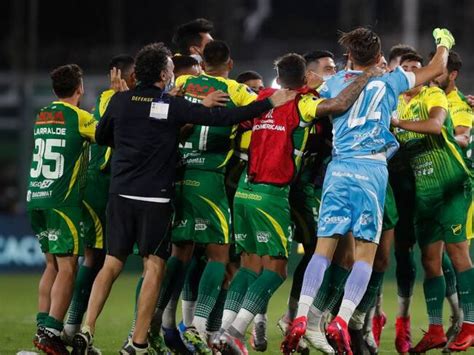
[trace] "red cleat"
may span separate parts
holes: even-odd
[[[414,348],[410,349],[410,353],[416,353],[414,354],[424,353],[428,351],[428,350],[442,348],[446,345],[447,339],[443,329],[443,325],[430,325],[428,330],[418,344]]]
[[[412,346],[411,331],[410,320],[410,316],[406,317],[397,317],[395,326],[396,326],[395,344],[397,352],[401,354],[409,352]]]
[[[297,350],[300,339],[304,336],[307,326],[307,316],[301,316],[294,319],[288,329],[286,335],[285,339],[281,345],[281,350],[283,354],[289,354],[294,352]]]
[[[347,324],[341,317],[337,316],[328,326],[326,330],[328,340],[331,344],[331,346],[335,349],[337,354],[353,355],[350,345],[350,337]]]
[[[380,346],[380,340],[382,331],[387,321],[387,319],[386,315],[383,311],[381,314],[377,314],[373,316],[372,323],[372,330],[377,346]]]
[[[450,351],[466,351],[470,347],[474,346],[474,324],[463,322],[460,333],[456,336],[454,340],[447,346]]]

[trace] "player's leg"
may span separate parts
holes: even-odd
[[[451,309],[450,326],[446,333],[448,340],[452,340],[456,336],[460,329],[462,322],[462,313],[460,305],[457,287],[456,277],[456,273],[453,265],[446,251],[444,251],[442,258],[442,266],[443,274],[445,278],[446,286],[446,299]]]
[[[43,326],[45,320],[49,313],[51,304],[51,290],[57,275],[57,266],[55,257],[52,254],[46,253],[45,254],[46,265],[39,283],[38,290],[38,312],[36,316],[37,327]]]

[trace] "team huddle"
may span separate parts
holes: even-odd
[[[95,325],[114,283],[131,253],[143,257],[143,276],[137,281],[134,320],[120,354],[248,354],[247,343],[257,352],[267,352],[267,309],[270,299],[286,278],[292,240],[302,244],[304,253],[293,276],[287,310],[277,323],[282,333],[281,353],[309,353],[311,347],[327,354],[377,354],[386,317],[382,309],[382,285],[394,243],[398,292],[395,347],[399,354],[419,354],[436,348],[448,352],[465,351],[474,346],[474,273],[469,252],[469,239],[473,237],[472,179],[474,174],[471,100],[455,87],[462,65],[460,55],[451,50],[456,41],[447,29],[433,30],[436,47],[428,64],[412,46],[396,45],[385,60],[378,35],[365,27],[341,34],[339,42],[346,52],[344,69],[337,71],[333,53],[322,49],[302,54],[288,53],[275,60],[278,89],[264,87],[262,77],[255,71],[242,72],[235,81],[229,78],[234,64],[227,43],[212,38],[213,24],[202,18],[179,26],[172,41],[178,51],[173,55],[161,42],[144,46],[135,56],[119,55],[110,61],[110,88],[99,96],[91,114],[78,106],[84,93],[81,68],[72,63],[51,71],[53,90],[58,99],[39,111],[34,124],[34,147],[27,197],[29,218],[46,258],[46,267],[40,281],[35,346],[48,354],[90,354],[101,354],[94,344]],[[412,248],[419,243],[425,277],[423,287],[429,321],[428,331],[416,342],[411,339],[410,306],[417,271]],[[451,309],[451,326],[445,331],[443,327],[443,304],[446,297]],[[177,308],[181,298],[182,320],[177,323]]]

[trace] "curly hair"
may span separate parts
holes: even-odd
[[[52,85],[54,93],[56,94],[58,98],[67,98],[72,96],[77,89],[81,84],[83,73],[82,69],[76,64],[68,64],[56,68],[50,72],[50,77],[52,81]]]
[[[169,57],[171,57],[171,51],[161,42],[157,43],[152,43],[145,46],[137,53],[135,60],[135,74],[138,81],[142,84],[153,84],[161,81],[161,72],[166,69]]]
[[[341,33],[339,40],[339,44],[346,48],[351,55],[353,62],[358,65],[367,66],[375,63],[377,57],[381,52],[381,41],[378,35],[370,29],[362,27],[359,27],[347,33]]]

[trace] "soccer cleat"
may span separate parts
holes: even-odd
[[[395,344],[396,350],[401,354],[409,352],[412,346],[411,331],[410,321],[410,317],[397,317],[395,327],[396,325]]]
[[[442,348],[446,345],[447,339],[443,329],[443,325],[430,325],[428,331],[424,333],[423,337],[415,347],[409,350],[410,354],[415,354],[424,353],[432,349]]]
[[[364,338],[363,330],[361,329],[355,330],[357,329],[348,328],[351,341],[351,348],[353,351],[355,355],[370,355],[370,351],[368,347]]]
[[[281,345],[281,351],[285,354],[293,353],[297,350],[301,339],[304,335],[306,331],[307,325],[307,316],[301,316],[294,319],[287,330],[285,338]]]
[[[450,351],[466,351],[470,347],[474,347],[474,324],[464,322],[461,327],[461,330],[454,340],[447,346]]]
[[[231,335],[227,332],[225,332],[221,335],[220,339],[220,349],[222,354],[229,355],[249,355],[248,351],[243,340],[238,338]]]
[[[277,327],[279,328],[282,333],[283,336],[286,336],[287,331],[290,325],[291,321],[287,316],[285,313],[278,321],[277,323]]]
[[[167,355],[172,355],[172,353],[168,347],[167,347],[163,338],[161,334],[159,333],[154,333],[150,331],[148,333],[148,339],[149,347],[156,351],[158,354]]]
[[[341,317],[337,316],[327,327],[327,337],[332,347],[336,350],[337,354],[353,355],[350,345],[350,336],[348,330],[347,324]]]
[[[93,346],[93,336],[87,331],[81,331],[74,336],[72,341],[72,345],[73,349],[71,353],[73,355],[100,355],[101,351],[97,348]]]
[[[92,345],[90,345],[87,350],[87,355],[102,355],[102,352],[97,348]]]
[[[181,334],[183,342],[187,348],[193,347],[194,349],[193,354],[208,355],[212,354],[211,350],[208,346],[206,340],[202,339],[199,333],[195,327],[189,327]]]
[[[138,348],[134,346],[131,338],[129,338],[128,342],[125,344],[119,352],[119,354],[124,355],[161,355],[163,354],[157,352],[152,348],[149,345],[147,348],[141,349],[143,348]]]
[[[44,327],[39,327],[39,328],[33,340],[33,342],[36,348],[44,352],[49,355],[68,355],[70,354],[60,337],[60,336],[56,335]]]
[[[266,322],[257,322],[259,323],[254,323],[254,324],[251,335],[250,340],[251,347],[256,351],[259,352],[265,352],[267,348],[268,344],[266,333]]]
[[[186,347],[183,342],[180,336],[180,334],[177,328],[166,328],[162,327],[163,335],[164,340],[169,349],[171,349],[173,352],[185,355],[190,355],[191,353]]]
[[[374,337],[373,332],[371,329],[364,334],[364,339],[367,347],[371,355],[379,354],[378,353],[378,346]]]
[[[372,328],[373,336],[374,336],[377,347],[380,345],[381,334],[385,325],[387,321],[387,319],[386,315],[383,311],[381,314],[377,314],[373,316],[372,323]]]
[[[446,333],[446,336],[448,340],[448,343],[452,341],[459,333],[461,329],[461,325],[462,325],[460,321],[451,316],[450,319],[451,326],[448,329]]]
[[[322,317],[319,324],[313,323],[311,321],[311,315],[308,319],[308,322],[306,332],[304,338],[311,346],[320,351],[326,354],[335,354],[334,350],[328,342],[325,334],[324,323]]]

